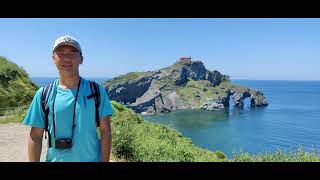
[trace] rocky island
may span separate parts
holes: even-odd
[[[232,84],[228,75],[224,75],[216,70],[211,71],[206,69],[204,65],[201,61],[192,61],[190,56],[185,58],[181,58],[171,66],[154,71],[140,72],[131,72],[106,81],[104,85],[109,95],[110,99],[119,102],[129,108],[133,109],[136,113],[149,114],[168,112],[179,109],[193,109],[216,110],[224,109],[229,107],[230,98],[232,98],[235,106],[239,107],[243,107],[245,98],[251,98],[251,107],[268,106],[266,98],[261,91],[247,87]]]

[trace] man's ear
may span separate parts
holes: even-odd
[[[83,62],[83,56],[81,54],[80,59],[80,63],[78,64],[82,64]]]
[[[54,54],[52,54],[52,62],[55,64]]]

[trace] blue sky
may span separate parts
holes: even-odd
[[[230,75],[232,79],[308,80],[320,80],[320,19],[218,19],[214,18],[196,19],[164,19],[154,18],[132,19],[82,18],[72,19],[40,18],[38,19],[0,19],[0,55],[6,57],[25,69],[31,77],[57,77],[58,73],[55,66],[51,61],[52,47],[55,39],[63,35],[68,34],[78,39],[82,47],[84,55],[84,62],[80,67],[80,75],[87,77],[114,77],[128,72],[153,70],[169,66],[183,56],[191,56],[193,60],[201,60],[208,70],[217,70],[224,74]]]

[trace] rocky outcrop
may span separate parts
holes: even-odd
[[[211,71],[206,69],[204,65],[201,61],[187,61],[183,62],[178,62],[169,67],[143,74],[135,74],[134,78],[131,78],[123,74],[123,81],[118,77],[116,81],[110,80],[105,83],[110,99],[117,101],[139,113],[154,113],[167,112],[178,109],[188,109],[195,108],[209,110],[220,110],[229,107],[229,100],[232,95],[235,106],[243,107],[243,100],[248,97],[251,98],[251,103],[252,107],[267,105],[267,101],[262,92],[248,88],[238,88],[230,84],[229,76],[221,74],[219,71],[215,70]],[[219,86],[223,84],[228,86]]]
[[[257,90],[251,89],[250,90],[251,106],[254,107],[267,106],[268,104],[268,103],[265,96],[264,96],[262,92]]]
[[[245,107],[244,106],[244,101],[247,97],[251,99],[251,107],[257,107],[266,106],[269,104],[268,103],[265,96],[264,96],[262,92],[255,89],[247,88],[239,88],[239,90],[237,87],[230,89],[227,90],[227,95],[218,99],[214,101],[211,100],[206,102],[202,105],[201,109],[210,110],[219,110],[229,106],[230,97],[234,97],[232,99],[234,103],[234,106],[241,108]]]
[[[262,92],[255,89],[247,88],[239,90],[236,88],[235,88],[231,90],[231,94],[233,97],[234,105],[242,108],[244,105],[244,99],[249,98],[251,99],[251,107],[267,106],[268,104],[266,98],[267,97],[264,97]]]
[[[175,69],[172,71],[172,75],[169,77],[175,80],[175,84],[178,86],[184,85],[187,81],[188,83],[188,78],[189,78],[196,81],[201,80],[208,80],[211,84],[212,86],[216,86],[220,84],[223,80],[228,80],[228,76],[224,75],[223,75],[219,72],[215,70],[213,71],[207,70],[204,65],[201,61],[192,61],[190,62],[185,64],[179,68]]]
[[[206,75],[206,79],[211,83],[212,83],[213,86],[219,85],[222,81],[224,81],[226,77],[219,72],[215,70],[216,71],[207,71]]]
[[[146,90],[142,96],[136,98],[135,102],[128,105],[128,107],[132,108],[134,111],[139,113],[142,112],[146,111],[150,113],[153,112],[161,112],[170,111],[170,110],[164,103],[163,98],[161,92],[161,90],[166,84],[159,85],[156,81],[157,80],[152,80],[152,81],[148,89]]]
[[[211,101],[213,100],[205,102],[202,106],[201,109],[213,111],[211,110],[221,110],[225,108],[224,104],[216,102],[217,101]]]
[[[172,91],[172,92],[168,94],[168,95],[164,97],[163,101],[165,106],[172,110],[180,109],[183,108],[183,107],[180,96],[174,91]]]
[[[153,79],[159,79],[164,76],[164,73],[159,71],[155,71],[151,76],[148,76],[142,77],[138,79],[120,83],[112,84],[108,85],[107,89],[109,94],[110,99],[114,100],[123,104],[128,105],[136,102],[138,98],[142,99],[142,102],[146,95],[142,97],[148,90],[155,91],[156,87],[155,89],[151,84]],[[150,95],[155,92],[148,92]],[[151,99],[150,97],[146,99]]]
[[[150,86],[152,79],[149,77],[144,77],[146,78],[141,78],[140,80],[132,82],[129,82],[116,84],[109,86],[109,94],[110,98],[116,101],[120,102],[124,104],[129,104],[135,102],[137,97],[139,97],[143,95],[147,90]]]

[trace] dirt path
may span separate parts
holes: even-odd
[[[30,128],[30,127],[20,124],[14,123],[10,123],[8,124],[0,124],[0,162],[27,162],[28,160],[28,156],[27,145]],[[43,161],[45,157],[46,153],[47,145],[47,140],[45,139],[44,138],[43,143],[41,157],[41,161]]]
[[[11,123],[7,124],[0,124],[0,162],[28,162],[28,156],[27,145],[30,129],[30,127],[22,124],[14,123]],[[42,150],[41,157],[41,161],[44,161],[47,149],[47,139],[43,138]],[[110,160],[110,162],[116,162],[118,161]]]

